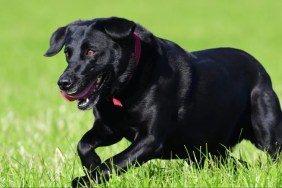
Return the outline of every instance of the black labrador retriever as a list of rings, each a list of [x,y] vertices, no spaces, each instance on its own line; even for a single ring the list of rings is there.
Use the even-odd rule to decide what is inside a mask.
[[[241,50],[229,48],[221,48],[211,49],[189,53],[173,42],[156,37],[142,26],[126,19],[113,17],[82,21],[76,21],[64,27],[58,28],[53,34],[50,41],[50,47],[44,56],[54,56],[65,46],[64,50],[68,64],[67,68],[59,79],[58,84],[65,99],[72,101],[78,101],[78,108],[82,110],[93,109],[95,117],[94,126],[81,139],[77,148],[82,164],[87,170],[93,180],[100,181],[101,174],[107,181],[113,169],[117,171],[125,170],[130,165],[142,164],[152,159],[190,158],[195,159],[201,156],[201,150],[207,146],[209,153],[215,156],[225,156],[226,150],[232,147],[243,139],[248,139],[260,149],[265,150],[274,158],[278,157],[282,144],[282,129],[281,110],[278,98],[272,88],[270,77],[260,63],[252,56]],[[119,142],[123,137],[133,143],[123,151],[102,163],[95,151],[97,147],[110,145]],[[73,186],[90,184],[88,176],[73,179]]]

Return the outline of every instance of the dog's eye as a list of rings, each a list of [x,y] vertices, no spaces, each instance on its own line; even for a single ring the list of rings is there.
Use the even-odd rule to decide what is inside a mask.
[[[95,55],[95,51],[94,51],[90,49],[91,50],[87,50],[86,55],[90,57],[93,57]]]

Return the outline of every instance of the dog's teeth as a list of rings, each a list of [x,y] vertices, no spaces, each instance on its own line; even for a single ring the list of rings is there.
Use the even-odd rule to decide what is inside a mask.
[[[82,106],[86,106],[89,102],[90,101],[89,98],[85,98],[87,99],[82,99],[80,102],[79,106],[84,107]]]
[[[97,84],[99,84],[101,82],[102,78],[102,76],[99,76],[97,79]]]
[[[76,93],[76,91],[71,91],[67,93],[67,94],[71,95]]]
[[[89,102],[89,98],[88,98],[84,99],[84,100],[82,104],[85,105]]]

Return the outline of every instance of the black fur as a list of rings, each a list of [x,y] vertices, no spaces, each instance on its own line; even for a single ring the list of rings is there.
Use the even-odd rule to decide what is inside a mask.
[[[282,134],[281,111],[278,99],[272,88],[270,77],[262,66],[255,58],[243,51],[230,48],[221,48],[211,49],[189,53],[173,42],[156,37],[141,26],[129,20],[118,18],[105,18],[86,21],[77,21],[64,27],[59,28],[52,36],[49,49],[45,55],[50,56],[57,54],[64,45],[67,56],[68,65],[58,82],[61,90],[69,94],[81,92],[101,74],[105,73],[104,82],[100,89],[91,95],[86,106],[79,106],[80,109],[93,109],[95,117],[94,127],[83,136],[78,145],[78,151],[82,164],[90,173],[93,180],[99,181],[98,168],[107,180],[113,168],[118,171],[126,169],[128,165],[142,164],[152,159],[188,158],[197,159],[200,155],[200,150],[208,147],[208,151],[213,155],[224,156],[227,148],[231,148],[243,139],[248,139],[260,149],[265,150],[274,158],[278,153],[282,144]],[[133,143],[125,150],[102,163],[95,151],[97,147],[112,145],[124,138]],[[135,44],[133,32],[137,32],[141,41],[142,51],[139,65],[135,61]],[[80,178],[76,178],[73,182],[74,187],[81,183],[89,184],[87,176]],[[123,107],[114,106],[111,98],[117,98],[122,102]],[[86,56],[89,49],[95,51],[95,56]]]

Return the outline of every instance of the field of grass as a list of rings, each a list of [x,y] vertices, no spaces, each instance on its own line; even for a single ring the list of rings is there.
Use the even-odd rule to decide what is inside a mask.
[[[0,187],[69,187],[71,179],[79,175],[83,175],[83,171],[76,153],[76,145],[83,134],[92,126],[93,118],[91,111],[85,112],[78,111],[75,103],[66,103],[60,96],[56,83],[57,79],[66,65],[62,54],[50,59],[42,57],[49,44],[49,37],[56,28],[78,19],[89,19],[98,17],[117,16],[134,20],[147,28],[156,35],[176,42],[189,51],[214,47],[227,46],[244,49],[261,61],[272,78],[273,86],[279,97],[282,101],[282,21],[282,1],[274,0],[247,0],[227,1],[223,0],[211,1],[191,1],[181,0],[177,1],[145,0],[131,1],[127,0],[111,1],[84,0],[78,1],[39,1],[31,0],[27,1],[3,1],[0,10],[0,52],[1,56],[0,67],[0,85],[1,89],[0,106]],[[282,187],[282,161],[274,164],[261,152],[256,149],[247,141],[238,146],[232,155],[239,156],[250,163],[249,169],[238,166],[235,173],[233,166],[233,160],[228,160],[226,165],[219,165],[216,161],[208,160],[203,168],[199,169],[180,160],[168,161],[154,160],[139,168],[131,168],[129,172],[119,177],[113,177],[111,181],[101,187],[197,187]],[[104,160],[129,145],[125,140],[116,145],[105,148],[99,148],[98,152]]]

